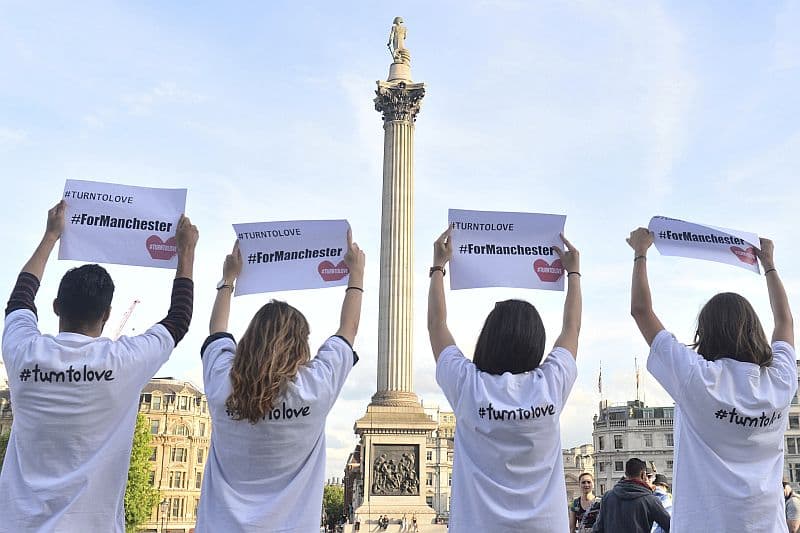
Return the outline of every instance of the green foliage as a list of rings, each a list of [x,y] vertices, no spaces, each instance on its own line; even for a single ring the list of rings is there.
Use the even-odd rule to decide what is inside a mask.
[[[0,471],[2,470],[2,466],[6,452],[7,447],[10,435],[10,433],[0,434]]]
[[[334,485],[325,485],[323,496],[323,508],[327,518],[327,523],[338,523],[344,515],[344,491],[343,487]]]
[[[150,518],[153,508],[158,504],[160,497],[159,491],[150,485],[149,480],[151,447],[149,445],[152,439],[147,418],[140,414],[138,414],[133,439],[130,466],[124,500],[126,532],[131,533],[136,531],[139,526]]]

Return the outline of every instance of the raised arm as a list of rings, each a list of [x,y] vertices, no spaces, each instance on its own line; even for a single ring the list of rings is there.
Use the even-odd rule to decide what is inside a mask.
[[[46,229],[43,237],[30,259],[23,266],[22,271],[31,274],[41,281],[47,261],[56,243],[64,230],[66,203],[63,199],[48,211]]]
[[[232,252],[226,256],[223,264],[222,273],[222,279],[217,286],[217,292],[212,309],[209,326],[209,332],[211,336],[217,333],[227,332],[230,312],[230,304],[235,282],[238,278],[241,272],[243,263],[238,241],[236,239]]]
[[[631,232],[630,237],[626,240],[634,251],[634,261],[631,290],[631,314],[648,345],[651,345],[654,338],[664,327],[653,310],[646,265],[647,259],[647,252],[654,240],[653,234],[646,228],[641,227]]]
[[[448,227],[434,243],[433,266],[430,273],[430,282],[428,300],[427,322],[430,341],[434,358],[437,362],[443,349],[455,343],[447,324],[447,317],[446,302],[444,292],[444,283],[445,267],[452,257],[453,251],[451,237],[452,227]]]
[[[349,270],[349,279],[342,306],[340,317],[340,326],[335,335],[345,338],[352,347],[359,327],[362,303],[364,282],[365,254],[352,239],[352,232],[348,228],[347,235],[348,251],[343,259]]]
[[[578,342],[581,325],[582,313],[582,297],[580,281],[580,256],[578,250],[562,235],[560,236],[565,246],[564,250],[558,247],[554,247],[560,259],[567,276],[567,294],[565,300],[562,325],[562,330],[555,343],[555,347],[561,347],[569,351],[577,359]]]
[[[774,244],[770,239],[760,238],[761,249],[756,252],[764,269],[769,297],[774,319],[774,328],[772,342],[783,341],[794,347],[793,319],[785,289],[775,267],[773,256],[774,250]]]
[[[195,249],[199,236],[197,227],[192,224],[189,218],[182,215],[178,223],[176,234],[178,261],[175,278],[172,290],[170,307],[166,317],[159,322],[167,329],[177,345],[187,332],[190,324],[193,311],[193,291],[194,287],[192,278]]]

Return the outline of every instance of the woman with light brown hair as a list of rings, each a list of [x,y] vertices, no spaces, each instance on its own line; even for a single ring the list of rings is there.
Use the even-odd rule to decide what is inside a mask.
[[[647,272],[647,252],[653,242],[653,234],[644,227],[632,231],[627,243],[634,249],[631,303],[631,313],[650,348],[647,368],[675,401],[674,458],[673,485],[675,497],[670,528],[672,532],[699,531],[774,532],[787,530],[779,485],[782,477],[784,434],[790,403],[797,390],[797,373],[792,316],[786,293],[774,263],[772,241],[762,238],[756,253],[763,267],[774,323],[772,339],[769,343],[754,309],[744,297],[734,293],[718,293],[706,303],[699,314],[693,344],[686,347],[665,329],[653,308]]]
[[[343,260],[349,269],[349,281],[342,306],[338,332],[325,341],[313,359],[308,344],[309,326],[304,316],[289,304],[273,300],[266,304],[255,314],[238,345],[227,331],[233,285],[241,271],[242,259],[237,243],[225,260],[210,321],[210,333],[201,350],[205,386],[213,427],[197,516],[197,533],[224,531],[228,533],[272,531],[304,533],[318,530],[325,474],[325,420],[358,357],[352,349],[360,318],[365,256],[347,232],[348,250]]]
[[[593,492],[594,486],[594,476],[589,472],[584,472],[578,477],[581,491],[581,495],[573,500],[569,507],[569,533],[575,532],[582,533],[585,531],[591,531],[597,513],[595,512],[590,522],[583,519],[591,510],[596,497]]]

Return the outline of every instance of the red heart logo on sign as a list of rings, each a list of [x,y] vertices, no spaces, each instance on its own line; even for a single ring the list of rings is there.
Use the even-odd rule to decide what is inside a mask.
[[[171,260],[177,253],[177,243],[175,237],[170,237],[165,243],[158,235],[151,235],[146,241],[146,247],[152,259],[159,260]]]
[[[544,282],[554,282],[561,278],[563,274],[563,267],[560,259],[556,259],[552,264],[542,259],[537,259],[533,264],[534,270],[539,279]]]
[[[757,260],[755,253],[755,248],[751,246],[745,249],[740,248],[736,246],[732,246],[730,249],[736,256],[739,260],[745,263],[752,265],[756,264]]]
[[[323,280],[327,282],[340,280],[349,275],[349,270],[344,261],[340,261],[336,266],[332,262],[325,260],[318,265],[318,271]]]

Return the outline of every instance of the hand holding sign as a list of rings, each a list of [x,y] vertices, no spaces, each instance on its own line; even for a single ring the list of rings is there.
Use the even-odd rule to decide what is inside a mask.
[[[358,244],[352,241],[352,231],[348,226],[347,235],[347,243],[348,249],[343,259],[349,271],[349,276],[348,287],[356,287],[363,290],[363,282],[365,262],[365,253],[359,248]]]
[[[756,250],[756,254],[762,265],[765,271],[775,268],[773,256],[774,250],[774,243],[770,239],[760,238],[760,249]]]
[[[635,252],[635,257],[646,257],[647,251],[654,241],[654,237],[652,232],[646,228],[640,227],[632,231],[626,241]]]
[[[58,240],[63,232],[65,223],[66,202],[62,199],[61,201],[48,211],[46,230],[45,232],[46,236],[54,240]]]
[[[559,260],[564,270],[567,274],[574,273],[580,273],[580,259],[579,252],[572,243],[567,240],[562,233],[560,237],[565,246],[565,250],[563,250],[557,246],[553,246],[554,249],[559,256]]]
[[[439,237],[434,243],[433,266],[436,266],[444,268],[446,264],[450,261],[453,255],[453,251],[451,235],[453,227],[449,226]]]
[[[226,256],[223,266],[223,280],[226,282],[235,282],[242,270],[243,261],[239,245],[239,240],[237,239],[234,244],[232,252]]]

